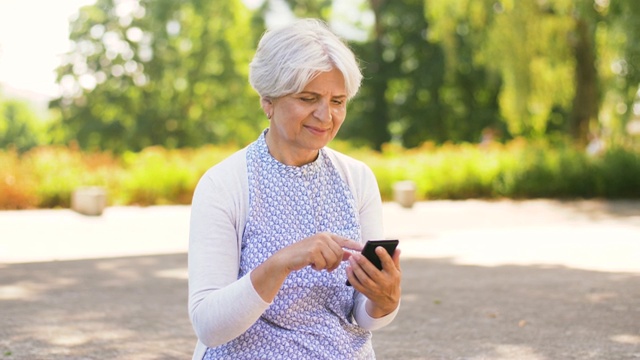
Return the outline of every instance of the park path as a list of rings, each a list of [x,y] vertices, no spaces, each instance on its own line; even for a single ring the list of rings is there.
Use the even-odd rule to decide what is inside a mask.
[[[384,204],[386,237],[400,239],[403,259],[403,307],[393,325],[374,333],[374,344],[379,359],[513,359],[536,360],[559,359],[640,359],[640,201],[565,201],[543,200],[517,201],[467,201],[424,201],[407,210],[393,203]],[[186,313],[186,258],[189,206],[158,206],[145,208],[127,207],[108,207],[101,217],[88,217],[66,210],[0,211],[0,359],[188,359],[195,341]]]

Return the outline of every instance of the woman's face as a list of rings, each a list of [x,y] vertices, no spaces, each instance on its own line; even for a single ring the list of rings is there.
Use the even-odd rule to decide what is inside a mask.
[[[336,135],[345,118],[347,98],[343,74],[339,70],[334,69],[328,72],[322,72],[305,87],[300,93],[290,94],[271,100],[262,100],[263,107],[266,113],[271,115],[269,130],[266,139],[271,155],[279,161],[287,165],[300,166],[313,161],[317,158],[318,150],[327,145]]]

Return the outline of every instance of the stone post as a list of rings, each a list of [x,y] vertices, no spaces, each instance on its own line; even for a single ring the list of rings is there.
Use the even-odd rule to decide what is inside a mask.
[[[98,216],[102,214],[107,202],[106,190],[101,187],[79,187],[72,192],[71,205],[72,210],[85,215]]]
[[[416,186],[414,182],[410,180],[397,182],[393,185],[393,189],[394,201],[401,205],[402,207],[407,208],[412,208],[416,200]]]

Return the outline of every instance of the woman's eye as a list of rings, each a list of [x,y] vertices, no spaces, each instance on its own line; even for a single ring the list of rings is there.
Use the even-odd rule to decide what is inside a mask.
[[[333,102],[332,100],[333,104],[337,105],[341,105],[345,102],[342,100],[333,100]]]
[[[312,102],[316,99],[315,98],[309,97],[305,97],[301,98],[302,101],[307,102]]]

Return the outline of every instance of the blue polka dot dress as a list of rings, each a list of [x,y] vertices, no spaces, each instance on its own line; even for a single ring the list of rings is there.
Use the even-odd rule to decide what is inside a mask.
[[[242,243],[239,278],[245,275],[280,249],[319,232],[330,232],[360,242],[361,232],[353,195],[325,152],[321,149],[317,160],[300,167],[283,165],[270,155],[265,140],[266,131],[247,150],[247,160],[249,187],[249,213]],[[246,332],[228,343],[207,350],[204,359],[374,359],[370,332],[356,325],[352,315],[354,299],[354,289],[346,285],[346,261],[339,268],[330,273],[325,270],[317,271],[308,266],[289,275],[272,304]]]

